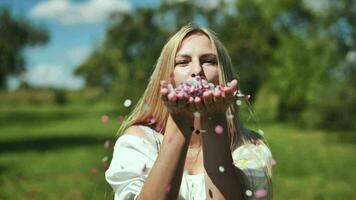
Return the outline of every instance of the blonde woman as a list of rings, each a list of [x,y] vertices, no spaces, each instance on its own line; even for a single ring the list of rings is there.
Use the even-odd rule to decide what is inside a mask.
[[[229,56],[221,43],[213,33],[207,29],[190,24],[183,27],[171,37],[164,47],[158,60],[145,92],[131,113],[121,126],[118,132],[119,136],[114,148],[113,158],[106,173],[106,180],[112,187],[115,193],[115,199],[137,199],[141,200],[180,199],[225,199],[229,200],[252,199],[272,199],[271,164],[272,156],[262,137],[256,133],[243,128],[239,118],[238,107],[235,103],[238,85]],[[169,83],[176,87],[185,81],[193,79],[198,76],[215,85],[224,84],[223,91],[205,92],[201,97],[190,98],[184,95],[169,92]]]

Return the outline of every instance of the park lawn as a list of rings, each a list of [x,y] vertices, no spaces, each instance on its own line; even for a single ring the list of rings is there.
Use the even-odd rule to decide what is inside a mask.
[[[110,159],[112,149],[103,149],[104,140],[114,140],[114,136],[119,126],[117,118],[120,114],[119,106],[103,104],[70,104],[65,106],[45,105],[25,105],[13,107],[0,106],[0,199],[110,199],[112,192],[104,179],[105,167],[101,159],[106,156]],[[356,195],[356,175],[354,171],[356,150],[356,133],[331,131],[308,131],[289,124],[275,124],[250,125],[256,129],[262,129],[277,163],[273,168],[274,200],[306,200],[311,199],[322,200],[353,199]],[[100,119],[103,114],[107,114],[110,118],[109,123],[102,123]],[[121,114],[127,110],[121,110]]]

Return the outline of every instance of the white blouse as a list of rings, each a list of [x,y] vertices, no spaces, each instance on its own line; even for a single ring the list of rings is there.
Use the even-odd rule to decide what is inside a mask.
[[[158,155],[163,138],[162,134],[158,133],[153,129],[147,126],[139,125],[144,131],[148,139],[139,136],[126,134],[119,137],[115,144],[114,148],[113,157],[109,167],[105,173],[106,180],[111,186],[115,193],[115,200],[136,200],[137,197]],[[272,160],[272,154],[266,145],[262,143],[258,145],[250,144],[241,146],[234,150],[232,154],[235,166],[240,168],[247,176],[250,182],[250,190],[252,193],[258,189],[267,189],[267,179],[262,167],[270,164]],[[202,200],[206,199],[204,173],[193,175],[188,174],[184,170],[178,200]]]

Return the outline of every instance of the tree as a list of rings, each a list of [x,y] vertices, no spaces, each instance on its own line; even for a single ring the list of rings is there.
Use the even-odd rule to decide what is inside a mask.
[[[30,21],[22,19],[17,19],[12,16],[10,12],[7,8],[0,8],[0,88],[6,88],[6,77],[9,75],[18,75],[26,70],[25,66],[26,64],[25,60],[22,54],[23,49],[28,46],[44,44],[49,40],[48,32],[45,28],[41,27],[36,27],[32,25]]]

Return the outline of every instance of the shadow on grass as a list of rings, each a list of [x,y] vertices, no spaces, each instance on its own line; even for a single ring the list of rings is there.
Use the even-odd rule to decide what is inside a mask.
[[[37,138],[21,140],[15,139],[17,140],[10,140],[0,141],[0,154],[7,153],[19,152],[34,151],[46,151],[59,149],[66,148],[74,148],[82,146],[95,145],[100,145],[104,143],[108,138],[102,137],[96,136],[98,137],[92,136],[53,136],[55,137],[41,138]]]

